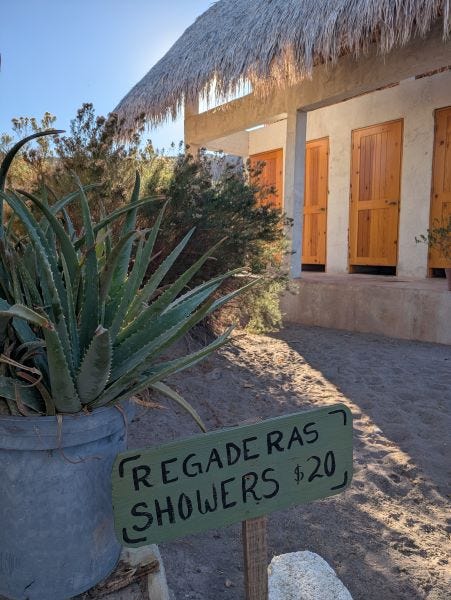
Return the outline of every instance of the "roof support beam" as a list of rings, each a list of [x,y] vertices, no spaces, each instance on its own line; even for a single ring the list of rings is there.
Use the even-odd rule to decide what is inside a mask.
[[[285,90],[275,90],[262,99],[252,94],[200,114],[187,114],[185,118],[185,139],[187,143],[201,145],[208,143],[208,141],[226,136],[272,120],[278,115],[290,113],[297,109],[311,110],[336,103],[422,73],[428,71],[451,65],[451,42],[443,43],[443,29],[438,26],[430,32],[426,39],[415,39],[404,47],[395,49],[386,56],[379,56],[375,50],[367,56],[362,56],[357,59],[350,56],[343,56],[334,67],[323,65],[315,67],[312,78]]]

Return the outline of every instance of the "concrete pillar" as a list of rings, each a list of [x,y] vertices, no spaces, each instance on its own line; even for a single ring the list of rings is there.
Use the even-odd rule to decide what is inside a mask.
[[[303,222],[304,189],[305,179],[305,158],[307,113],[299,110],[288,112],[287,121],[287,131],[285,161],[284,192],[284,208],[287,216],[294,221],[288,232],[291,241],[290,274],[291,278],[299,278],[301,273]]]
[[[415,237],[422,233],[425,234],[429,226],[432,178],[434,137],[434,104],[440,106],[440,102],[446,103],[445,98],[440,99],[441,86],[438,81],[430,77],[422,80],[411,79],[400,83],[398,93],[403,105],[404,126],[403,137],[403,150],[401,172],[401,191],[399,220],[398,259],[397,275],[401,277],[426,278],[428,273],[428,248],[426,244],[416,244]],[[450,81],[448,79],[448,94]]]

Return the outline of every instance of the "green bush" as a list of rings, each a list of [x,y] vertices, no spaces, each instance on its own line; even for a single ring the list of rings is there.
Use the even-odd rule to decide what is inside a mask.
[[[139,225],[144,228],[152,226],[164,201],[170,199],[162,226],[162,233],[156,246],[156,265],[170,250],[181,236],[196,226],[192,242],[180,258],[179,271],[172,271],[173,278],[212,245],[225,238],[220,254],[206,263],[198,279],[216,276],[224,270],[245,266],[249,275],[263,277],[260,285],[240,299],[232,315],[254,332],[277,329],[282,321],[277,298],[288,282],[282,264],[286,249],[284,230],[288,223],[281,213],[260,201],[274,190],[259,189],[247,165],[236,167],[228,163],[225,157],[211,156],[204,152],[196,159],[181,153],[176,159],[155,153],[150,141],[143,143],[143,125],[138,119],[135,133],[126,144],[117,140],[121,124],[113,113],[107,117],[96,116],[92,104],[85,104],[78,111],[67,134],[56,137],[53,142],[44,137],[39,138],[35,146],[21,151],[9,172],[8,183],[10,188],[18,188],[47,197],[49,204],[73,191],[71,172],[76,172],[83,184],[96,183],[89,193],[90,212],[97,221],[125,204],[132,190],[135,171],[141,174],[142,187],[147,195],[157,195],[163,197],[139,217]],[[26,117],[13,120],[13,131],[18,136],[54,125],[55,118],[47,112],[41,121]],[[77,228],[83,225],[78,203],[70,203],[66,210]],[[0,141],[0,156],[10,149],[13,139],[4,134]],[[239,285],[232,280],[227,286]]]
[[[97,184],[90,192],[90,209],[96,220],[126,204],[133,188],[136,170],[140,173],[143,183],[156,177],[164,182],[171,160],[155,152],[150,140],[143,142],[143,126],[141,120],[136,120],[136,129],[126,143],[119,139],[122,123],[114,113],[107,116],[96,115],[93,105],[87,102],[78,111],[71,123],[68,133],[62,132],[57,136],[37,138],[32,146],[26,145],[20,150],[8,172],[7,187],[46,195],[51,202],[73,191],[73,173],[77,173],[82,185]],[[10,150],[15,140],[53,127],[57,119],[54,115],[46,112],[40,121],[33,117],[20,117],[12,120],[12,134],[0,135],[0,160]],[[77,225],[82,225],[82,216],[77,203],[67,207],[72,219]]]
[[[243,167],[228,163],[226,157],[210,156],[202,151],[196,159],[188,154],[182,154],[175,160],[171,177],[164,187],[158,179],[147,183],[147,192],[151,195],[157,192],[164,195],[161,201],[170,200],[161,226],[162,232],[157,250],[164,254],[179,234],[184,234],[195,227],[192,243],[182,256],[179,265],[180,269],[194,260],[208,247],[225,238],[219,254],[205,264],[201,272],[201,277],[213,277],[225,270],[245,266],[249,277],[260,276],[260,284],[241,297],[233,312],[233,316],[249,329],[258,332],[270,331],[281,326],[281,316],[278,299],[280,294],[287,286],[287,276],[283,267],[283,259],[286,252],[286,241],[284,229],[289,223],[281,212],[258,200],[261,196],[261,190],[253,183],[255,179],[247,166]],[[150,221],[154,220],[160,205],[157,201],[142,212]],[[229,289],[241,282],[237,280],[225,283]],[[215,171],[219,173],[215,179],[211,173]],[[230,314],[230,305],[225,313]]]

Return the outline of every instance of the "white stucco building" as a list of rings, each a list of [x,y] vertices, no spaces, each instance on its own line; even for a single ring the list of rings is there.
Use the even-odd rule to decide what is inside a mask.
[[[451,343],[451,297],[444,279],[444,269],[451,265],[444,255],[415,242],[415,237],[437,224],[447,225],[451,218],[451,72],[450,13],[449,0],[395,3],[339,0],[335,3],[292,0],[268,3],[264,10],[254,1],[220,0],[191,26],[169,52],[121,103],[120,110],[143,110],[155,121],[185,105],[185,141],[192,150],[202,147],[265,162],[263,177],[278,188],[275,200],[293,220],[291,274],[298,281],[299,295],[284,297],[283,304],[288,319],[307,324],[381,333],[406,338]],[[235,87],[239,78],[252,81],[254,92],[201,113],[198,98],[207,87],[208,76],[222,92]],[[164,72],[175,58],[184,66],[184,73]],[[148,92],[152,84],[157,86],[157,92]]]

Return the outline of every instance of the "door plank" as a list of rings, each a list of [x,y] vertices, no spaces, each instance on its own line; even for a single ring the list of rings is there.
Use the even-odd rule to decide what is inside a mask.
[[[282,210],[283,206],[283,150],[282,148],[256,154],[249,156],[251,169],[256,169],[260,171],[259,175],[255,177],[257,183],[263,190],[260,196],[260,203],[266,205],[270,205],[275,208]],[[272,193],[267,193],[272,189]]]
[[[328,198],[329,145],[329,138],[322,138],[307,142],[306,147],[305,172],[304,215],[302,264],[326,265],[327,208]]]
[[[399,216],[403,120],[398,120],[352,131],[352,151],[350,211],[349,260],[351,268],[355,265],[386,266],[396,266],[397,262],[398,228]]]

